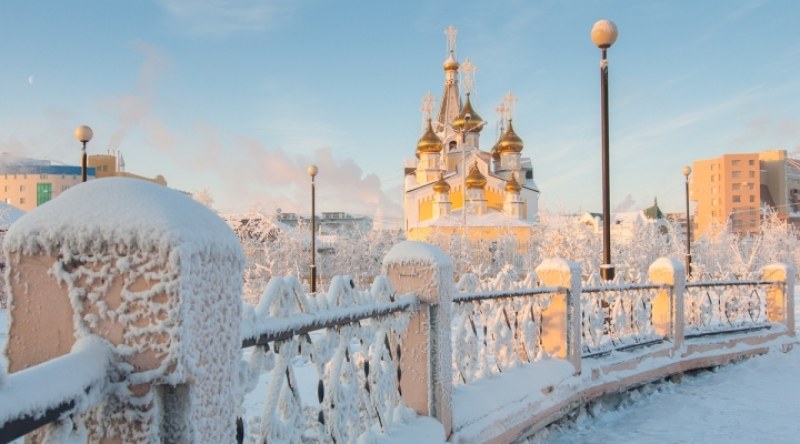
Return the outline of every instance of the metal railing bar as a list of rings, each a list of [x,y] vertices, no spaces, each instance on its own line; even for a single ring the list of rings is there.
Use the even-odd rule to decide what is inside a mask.
[[[510,298],[534,296],[545,294],[558,293],[562,293],[570,290],[565,287],[540,287],[534,288],[512,290],[479,292],[459,293],[453,296],[452,303],[465,303],[486,300],[506,299]]]
[[[415,296],[399,298],[398,301],[386,304],[381,304],[378,309],[373,306],[366,306],[362,309],[354,308],[344,312],[329,311],[312,314],[296,314],[280,320],[282,324],[253,335],[242,340],[242,348],[260,345],[265,345],[271,342],[286,340],[298,335],[309,333],[313,331],[347,325],[368,319],[384,317],[395,313],[415,310],[420,303]]]

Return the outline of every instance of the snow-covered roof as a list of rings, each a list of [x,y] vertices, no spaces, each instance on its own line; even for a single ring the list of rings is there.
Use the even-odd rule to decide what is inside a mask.
[[[124,245],[146,250],[166,251],[180,246],[195,251],[212,251],[235,256],[240,255],[240,243],[232,231],[223,220],[203,205],[179,192],[147,181],[123,178],[105,178],[90,181],[68,189],[57,198],[48,202],[25,215],[12,225],[5,238],[4,247],[7,251],[21,251],[25,253],[34,253],[41,250],[50,251],[60,245],[68,245],[79,250],[86,251],[108,245]]]

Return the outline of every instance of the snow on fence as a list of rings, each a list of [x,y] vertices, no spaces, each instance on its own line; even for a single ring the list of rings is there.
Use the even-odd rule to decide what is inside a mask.
[[[685,304],[686,314],[686,336],[691,337],[719,333],[726,333],[766,328],[769,324],[766,312],[767,302],[766,297],[770,286],[777,285],[785,285],[765,280],[722,280],[714,281],[691,282],[686,284]]]
[[[354,442],[364,435],[386,433],[391,426],[409,413],[402,403],[399,387],[402,376],[398,369],[402,346],[401,338],[418,303],[414,295],[398,296],[385,277],[378,277],[369,292],[358,291],[351,277],[334,277],[327,292],[308,296],[296,278],[272,278],[257,307],[247,310],[242,324],[243,347],[255,347],[243,372],[242,395],[253,391],[257,386],[267,393],[259,393],[265,406],[258,416],[246,417],[241,423],[239,442]],[[315,393],[298,382],[297,371],[305,372],[304,382],[315,381]]]

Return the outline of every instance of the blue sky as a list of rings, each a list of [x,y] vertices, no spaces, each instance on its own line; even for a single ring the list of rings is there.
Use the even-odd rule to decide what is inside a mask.
[[[497,104],[510,89],[518,99],[513,125],[526,144],[523,154],[532,158],[543,207],[555,211],[600,211],[599,51],[589,39],[593,22],[604,17],[616,22],[621,36],[610,50],[611,208],[625,209],[648,207],[656,196],[666,212],[683,209],[683,165],[729,152],[751,152],[776,148],[800,152],[800,3],[792,0],[757,1],[433,1],[427,2],[219,0],[79,1],[6,1],[0,6],[0,54],[0,151],[78,165],[80,147],[71,134],[76,126],[87,123],[95,130],[89,153],[122,150],[128,171],[150,176],[164,174],[172,187],[192,192],[207,188],[220,211],[241,211],[256,207],[308,213],[309,180],[305,170],[310,163],[318,163],[318,211],[347,211],[400,219],[403,159],[412,157],[421,129],[421,99],[426,93],[441,94],[446,43],[443,31],[449,24],[458,28],[457,57],[470,59],[478,68],[472,99],[478,113],[491,123],[481,136],[484,149],[494,143]]]

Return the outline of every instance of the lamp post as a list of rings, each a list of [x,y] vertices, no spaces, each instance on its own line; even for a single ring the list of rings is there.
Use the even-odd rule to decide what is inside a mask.
[[[74,134],[76,139],[82,143],[82,150],[81,148],[82,158],[81,168],[82,174],[82,182],[87,182],[87,159],[86,144],[91,140],[93,136],[93,132],[89,126],[85,125],[81,125],[76,129]]]
[[[318,172],[317,166],[313,165],[308,167],[307,171],[311,178],[311,253],[310,276],[310,287],[311,293],[316,293],[316,274],[315,255],[316,251],[315,246],[315,239],[316,235],[315,230],[316,221],[315,214],[315,177]]]
[[[686,214],[686,254],[685,261],[687,278],[691,273],[691,221],[689,205],[689,177],[692,171],[691,167],[687,166],[682,168],[682,173],[685,177],[685,192]]]
[[[603,240],[603,263],[601,267],[601,277],[606,281],[614,279],[615,269],[611,264],[610,235],[609,170],[609,134],[608,111],[608,74],[607,51],[617,39],[618,33],[615,23],[604,19],[596,22],[593,26],[591,32],[591,38],[594,44],[601,49],[600,73],[601,77],[601,120],[602,152],[602,184]]]

